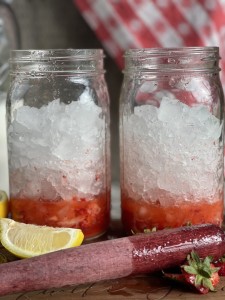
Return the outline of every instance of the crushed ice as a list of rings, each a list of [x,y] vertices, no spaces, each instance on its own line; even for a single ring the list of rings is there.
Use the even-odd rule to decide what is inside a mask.
[[[19,196],[31,196],[38,199],[43,194],[42,191],[48,192],[52,199],[56,199],[60,196],[64,199],[69,199],[72,195],[76,194],[81,197],[84,195],[94,195],[99,194],[104,185],[105,123],[101,108],[94,103],[87,87],[86,89],[77,101],[73,101],[69,104],[64,104],[58,99],[54,100],[47,105],[40,108],[25,106],[20,106],[14,113],[12,122],[8,130],[8,137],[10,157],[9,168],[10,166],[11,194]]]
[[[155,106],[147,105],[136,106],[132,115],[124,117],[123,122],[126,134],[124,135],[125,155],[123,156],[124,162],[124,170],[126,175],[124,178],[125,188],[128,192],[130,196],[137,199],[141,198],[164,201],[166,195],[174,196],[181,199],[190,199],[190,195],[200,199],[207,197],[209,198],[214,196],[218,190],[218,178],[221,174],[222,132],[223,124],[221,124],[219,119],[212,115],[203,105],[190,107],[176,99],[172,99],[167,97],[163,97],[159,108]]]

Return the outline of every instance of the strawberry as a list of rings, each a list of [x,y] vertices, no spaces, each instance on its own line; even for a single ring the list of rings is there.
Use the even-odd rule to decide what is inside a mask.
[[[183,266],[181,266],[182,273],[187,283],[189,284],[199,291],[200,293],[205,294],[209,292],[210,291],[215,291],[215,286],[218,285],[219,281],[219,276],[218,272],[220,268],[216,267],[215,266],[212,262],[212,258],[208,256],[203,260],[204,259],[199,258],[198,254],[195,252],[193,250],[189,256],[188,254],[187,261]]]
[[[206,294],[210,291],[215,291],[215,287],[219,284],[219,276],[218,272],[220,268],[216,267],[212,262],[212,258],[208,256],[204,260],[199,258],[199,256],[193,250],[190,255],[187,256],[187,260],[185,264],[181,266],[180,270],[178,270],[182,272],[173,273],[163,272],[164,276],[165,277],[187,285],[190,286],[202,294]]]
[[[214,262],[214,264],[215,266],[220,268],[220,270],[218,272],[219,276],[225,276],[225,256],[223,256],[223,257],[218,260],[219,261]]]

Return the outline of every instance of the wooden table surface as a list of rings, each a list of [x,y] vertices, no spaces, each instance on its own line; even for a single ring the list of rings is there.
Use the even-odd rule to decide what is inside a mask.
[[[120,279],[104,281],[95,283],[76,286],[72,286],[63,288],[36,291],[9,295],[0,297],[0,300],[52,300],[50,299],[59,300],[83,299],[84,298],[92,300],[119,300],[132,299],[139,300],[143,299],[154,300],[174,300],[178,299],[189,300],[201,299],[210,300],[225,300],[225,277],[221,277],[221,280],[216,292],[211,292],[205,295],[198,294],[182,285],[169,281],[160,274],[158,275],[146,275],[134,276]],[[112,223],[111,227],[104,239],[110,239],[119,237],[123,235],[119,221]],[[17,259],[10,254],[1,246],[0,249],[0,253],[6,256],[9,261]]]
[[[50,299],[59,300],[85,299],[96,300],[122,300],[131,299],[140,300],[144,299],[151,300],[177,300],[175,299],[192,300],[198,299],[207,300],[225,300],[225,277],[223,277],[218,287],[216,292],[211,292],[205,295],[197,294],[181,286],[175,285],[160,277],[154,276],[140,276],[138,277],[133,277],[116,280],[107,281],[91,284],[79,286],[74,286],[66,288],[45,290],[11,295],[0,297],[1,300],[52,300]]]

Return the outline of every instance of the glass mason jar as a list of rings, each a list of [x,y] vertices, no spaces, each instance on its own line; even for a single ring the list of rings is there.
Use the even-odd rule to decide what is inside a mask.
[[[151,230],[178,227],[190,224],[211,223],[221,226],[223,217],[223,94],[219,74],[219,49],[215,47],[183,48],[130,50],[125,53],[125,61],[124,80],[121,93],[120,112],[120,138],[121,192],[122,221],[126,231],[142,232],[147,229]]]
[[[109,224],[110,204],[110,163],[109,98],[104,77],[103,60],[103,51],[99,49],[95,50],[16,50],[11,52],[10,67],[11,82],[7,100],[8,122],[8,140],[10,191],[10,207],[12,218],[20,222],[57,227],[69,227],[82,229],[86,238],[97,237],[105,232]]]

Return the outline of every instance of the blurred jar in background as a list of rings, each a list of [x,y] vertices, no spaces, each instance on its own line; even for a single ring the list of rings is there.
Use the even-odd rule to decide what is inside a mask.
[[[8,62],[10,49],[9,46],[9,42],[4,29],[4,24],[2,19],[0,17],[0,190],[4,190],[8,195],[9,191],[8,168],[7,142],[6,127],[6,99],[8,84],[9,64]]]
[[[183,226],[192,224],[211,223],[221,226],[223,217],[223,94],[219,76],[219,49],[215,47],[189,48],[130,50],[126,52],[124,78],[120,106],[120,138],[122,214],[122,221],[127,232],[142,232],[147,229],[152,230]]]
[[[8,160],[7,146],[6,125],[6,98],[7,92],[9,85],[9,62],[10,50],[20,48],[20,40],[19,27],[14,13],[11,7],[8,3],[10,1],[5,1],[1,0],[0,3],[0,190],[4,190],[9,195]]]
[[[82,229],[86,238],[98,237],[106,231],[109,224],[110,202],[110,168],[109,101],[104,75],[102,50],[87,50],[25,50],[11,52],[10,68],[11,82],[8,97],[8,136],[9,158],[10,192],[10,206],[13,219],[21,222],[58,227],[70,227]]]

